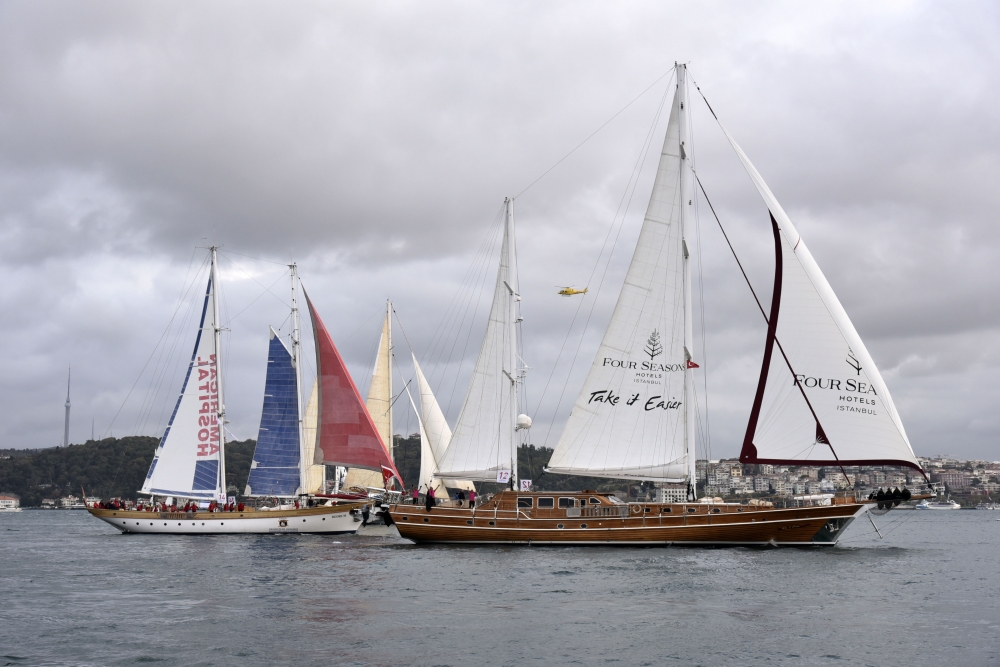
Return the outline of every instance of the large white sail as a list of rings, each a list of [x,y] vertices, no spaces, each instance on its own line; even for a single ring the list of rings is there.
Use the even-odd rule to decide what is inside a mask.
[[[209,280],[193,353],[176,405],[157,449],[140,493],[199,499],[224,499],[225,491],[221,480],[224,473],[223,453],[222,449],[224,442],[221,431],[222,411],[217,343],[217,311],[214,300],[215,278],[213,261],[213,273]]]
[[[303,492],[308,494],[325,492],[323,485],[325,478],[324,464],[314,464],[318,417],[318,381],[315,379],[308,399],[303,417],[303,453],[304,459],[307,463]]]
[[[747,463],[873,464],[904,465],[920,469],[886,385],[858,333],[800,235],[754,166],[732,137],[725,133],[771,213],[778,259],[765,360],[741,456]]]
[[[412,407],[417,416],[421,453],[419,477],[417,489],[425,493],[430,489],[434,490],[435,498],[449,498],[448,490],[441,479],[434,478],[437,462],[430,444],[423,420],[421,418],[408,387],[405,390],[410,401]]]
[[[516,478],[516,445],[514,437],[517,411],[516,396],[516,338],[515,305],[518,298],[512,229],[513,221],[512,202],[507,200],[500,263],[487,328],[451,441],[440,462],[436,476],[446,479],[485,481],[497,481],[499,473],[506,471]]]
[[[391,370],[392,350],[391,327],[391,303],[387,303],[387,309],[366,402],[366,406],[378,432],[390,453],[392,452],[392,379]],[[349,488],[353,486],[366,487],[383,487],[382,472],[356,468],[349,468],[344,484]]]
[[[413,360],[420,400],[420,405],[421,447],[420,488],[424,489],[433,476],[451,441],[452,432],[429,384],[420,367],[414,353]],[[448,486],[468,491],[476,489],[474,483],[468,480],[448,479]]]
[[[564,474],[655,480],[688,481],[693,463],[687,453],[693,437],[692,372],[688,253],[684,235],[684,212],[688,173],[684,165],[685,91],[683,66],[678,67],[678,88],[673,101],[650,200],[631,263],[611,319],[590,370],[546,470]]]

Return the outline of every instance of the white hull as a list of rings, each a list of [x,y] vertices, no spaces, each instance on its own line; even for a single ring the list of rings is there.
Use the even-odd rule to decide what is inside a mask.
[[[952,501],[944,502],[935,502],[929,503],[925,501],[920,503],[915,506],[915,509],[920,510],[959,510],[962,508],[959,504]]]
[[[113,526],[124,533],[185,534],[332,534],[356,533],[361,522],[350,510],[361,508],[360,503],[337,506],[271,511],[220,512],[216,513],[202,512],[146,512],[105,509],[90,509],[91,514]]]
[[[17,507],[13,508],[0,508],[0,513],[12,513],[21,512],[23,508]]]

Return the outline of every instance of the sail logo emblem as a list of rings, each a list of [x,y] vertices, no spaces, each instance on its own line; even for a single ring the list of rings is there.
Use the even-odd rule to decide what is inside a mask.
[[[848,348],[848,356],[846,360],[847,364],[853,368],[856,371],[857,375],[860,375],[862,368],[860,363],[855,356],[850,348]]]
[[[662,354],[663,350],[660,340],[658,331],[654,329],[650,336],[644,349],[644,350],[649,356],[651,361],[658,355]]]

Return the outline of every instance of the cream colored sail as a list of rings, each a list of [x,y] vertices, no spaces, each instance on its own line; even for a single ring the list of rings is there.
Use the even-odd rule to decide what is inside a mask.
[[[387,303],[387,308],[374,368],[366,402],[366,406],[379,435],[388,449],[392,453],[392,389],[391,362],[392,356],[391,321],[391,303]],[[382,472],[355,468],[350,468],[348,472],[344,484],[348,489],[353,486],[366,487],[384,487]]]
[[[318,383],[315,379],[307,403],[303,418],[303,449],[305,461],[310,462],[314,460],[318,418]],[[324,466],[312,463],[306,466],[306,472],[304,493],[320,493],[326,490],[322,488],[325,479]]]
[[[449,498],[449,492],[442,480],[433,477],[437,462],[431,447],[424,423],[420,416],[408,387],[406,391],[412,407],[417,417],[421,447],[421,453],[420,474],[417,489],[422,493],[426,493],[428,489],[433,489],[436,498]]]
[[[452,438],[452,432],[431,388],[418,363],[415,354],[413,360],[420,400],[420,410],[421,446],[420,489],[426,489]],[[475,490],[474,482],[467,480],[456,480],[448,479],[447,486],[468,491]]]
[[[687,482],[692,464],[687,452],[691,442],[694,411],[689,409],[692,393],[691,335],[688,254],[684,233],[685,181],[683,138],[684,90],[682,68],[678,68],[678,86],[672,105],[654,184],[639,238],[613,314],[586,379],[546,470],[563,474]]]

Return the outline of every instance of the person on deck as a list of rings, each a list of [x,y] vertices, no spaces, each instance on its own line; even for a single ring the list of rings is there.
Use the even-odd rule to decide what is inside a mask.
[[[418,487],[414,487],[412,491],[412,502],[413,506],[418,504],[419,495],[419,491]]]
[[[459,490],[458,495],[457,493],[458,504],[459,508],[464,506],[464,502],[466,499],[466,495],[464,491],[465,490]]]
[[[428,487],[426,494],[426,498],[425,507],[426,511],[430,512],[432,508],[436,505],[434,492],[433,488]]]
[[[370,508],[368,504],[365,504],[362,509],[362,515],[363,519],[362,523],[362,527],[365,527],[368,523],[370,515]]]
[[[469,507],[474,509],[475,505],[476,494],[475,490],[470,490],[469,493]]]

